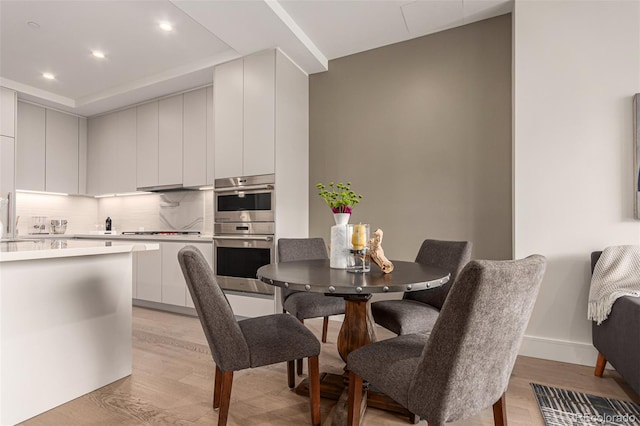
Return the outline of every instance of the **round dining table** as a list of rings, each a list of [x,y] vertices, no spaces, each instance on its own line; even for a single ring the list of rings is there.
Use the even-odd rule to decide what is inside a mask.
[[[345,317],[337,339],[338,351],[345,363],[350,352],[376,340],[375,326],[371,312],[370,303],[373,293],[391,293],[424,290],[438,287],[448,282],[451,273],[443,269],[413,262],[401,261],[393,261],[394,268],[391,273],[385,274],[372,262],[370,272],[350,272],[344,269],[330,268],[329,259],[309,260],[273,263],[260,267],[257,272],[257,278],[268,284],[292,290],[323,293],[328,297],[343,297],[345,301]]]

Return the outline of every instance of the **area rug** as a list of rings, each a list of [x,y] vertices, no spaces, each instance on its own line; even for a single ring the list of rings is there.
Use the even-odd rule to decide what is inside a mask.
[[[616,426],[623,426],[640,425],[640,406],[632,402],[617,400],[538,384],[531,383],[535,395],[546,426],[575,426],[579,425]]]

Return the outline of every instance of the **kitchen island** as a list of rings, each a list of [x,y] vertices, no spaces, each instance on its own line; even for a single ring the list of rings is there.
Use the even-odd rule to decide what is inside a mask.
[[[131,374],[132,256],[133,251],[158,250],[160,245],[154,243],[68,240],[47,239],[0,243],[0,424],[14,424],[25,420]]]

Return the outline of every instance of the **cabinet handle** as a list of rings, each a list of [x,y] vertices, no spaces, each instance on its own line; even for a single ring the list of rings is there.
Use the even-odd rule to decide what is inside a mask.
[[[267,242],[273,241],[273,237],[271,236],[213,236],[214,241],[215,240],[250,240],[269,241]]]

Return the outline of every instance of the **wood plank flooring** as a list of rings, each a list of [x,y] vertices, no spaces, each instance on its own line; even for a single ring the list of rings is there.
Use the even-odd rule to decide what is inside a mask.
[[[217,413],[211,408],[215,370],[207,343],[197,318],[133,307],[133,371],[132,375],[24,422],[28,426],[53,425],[214,425],[217,421]],[[552,386],[563,387],[598,395],[640,402],[640,398],[611,370],[606,370],[602,379],[593,376],[593,368],[519,356],[511,378],[507,395],[507,412],[510,425],[543,425],[542,419],[529,384],[532,381]],[[229,425],[309,425],[310,419],[308,400],[290,391],[287,386],[286,368],[284,364],[242,371],[234,373]],[[341,373],[343,365],[335,346],[340,323],[330,320],[328,342],[324,344],[320,358],[320,370]],[[364,425],[408,425],[406,418],[374,409],[368,409],[364,419]],[[451,425],[493,425],[492,411],[490,407],[478,415]],[[321,414],[324,422],[336,402],[322,399]],[[320,337],[322,320],[308,320],[304,323]],[[391,337],[391,333],[379,328],[379,339]]]

